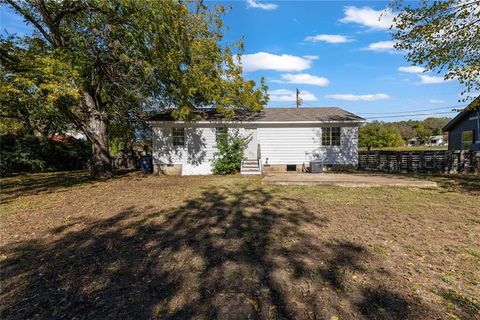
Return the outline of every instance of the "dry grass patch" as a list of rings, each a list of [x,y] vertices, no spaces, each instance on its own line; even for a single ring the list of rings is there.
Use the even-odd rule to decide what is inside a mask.
[[[108,319],[197,318],[326,319],[337,318],[390,319],[477,319],[480,314],[478,297],[480,277],[477,252],[480,245],[479,201],[476,193],[446,187],[429,190],[402,188],[350,188],[262,186],[259,178],[229,177],[155,177],[131,173],[103,182],[90,180],[84,172],[24,176],[3,179],[0,239],[2,289],[0,293],[1,317],[11,319],[44,318],[103,318]]]

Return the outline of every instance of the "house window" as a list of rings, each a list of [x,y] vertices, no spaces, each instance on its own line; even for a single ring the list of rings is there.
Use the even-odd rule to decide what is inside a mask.
[[[471,145],[473,144],[473,130],[468,130],[470,131],[463,131],[462,134],[462,149],[465,150],[469,150]]]
[[[173,145],[176,146],[184,146],[185,144],[185,129],[183,128],[172,128]]]
[[[322,128],[322,146],[340,146],[340,127],[328,127],[326,128]]]
[[[216,141],[217,143],[220,135],[225,133],[227,132],[227,128],[223,127],[217,127],[216,129],[215,127],[215,133]]]

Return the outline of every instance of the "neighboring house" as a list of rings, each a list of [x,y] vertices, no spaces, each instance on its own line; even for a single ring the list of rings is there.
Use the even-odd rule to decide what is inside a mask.
[[[447,141],[446,143],[444,136],[440,135],[435,135],[437,136],[431,136],[427,142],[426,145],[429,146],[445,146],[447,145]]]
[[[75,131],[68,131],[62,134],[53,134],[49,136],[51,140],[58,142],[65,143],[70,143],[76,140],[86,140],[86,136],[83,133]]]
[[[420,146],[421,145],[421,141],[417,138],[412,138],[408,140],[408,146],[412,146],[412,147],[416,146]]]
[[[339,108],[266,108],[260,112],[239,114],[232,119],[227,120],[217,113],[210,110],[199,111],[199,120],[194,122],[174,121],[170,113],[157,114],[149,119],[153,132],[152,153],[155,173],[190,175],[212,173],[212,162],[216,153],[216,135],[224,130],[238,130],[244,137],[249,137],[249,141],[244,153],[244,160],[242,164],[242,173],[258,174],[267,171],[300,171],[308,168],[310,160],[318,160],[326,166],[356,166],[358,159],[358,127],[365,119]]]
[[[479,133],[480,129],[480,96],[479,96],[464,110],[444,126],[443,131],[448,132],[448,150],[480,150],[480,137]]]
[[[446,146],[447,144],[447,140],[446,142],[444,136],[440,135],[436,135],[438,136],[430,136],[427,141],[423,142],[418,138],[412,138],[408,140],[407,145],[411,147],[424,146]]]

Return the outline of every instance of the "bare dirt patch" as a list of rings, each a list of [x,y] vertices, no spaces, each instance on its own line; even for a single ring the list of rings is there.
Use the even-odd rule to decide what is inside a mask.
[[[3,179],[0,239],[0,268],[1,276],[0,309],[2,319],[88,318],[125,319],[179,318],[276,319],[349,319],[478,319],[480,314],[478,295],[480,278],[480,204],[476,194],[447,189],[371,188],[365,189],[328,187],[262,186],[259,178],[227,177],[157,177],[132,174],[101,182],[89,180],[85,173],[34,175]]]
[[[378,174],[358,173],[354,174],[348,173],[323,173],[319,174],[299,173],[288,174],[288,173],[267,174],[262,181],[264,184],[277,185],[311,185],[328,186],[351,187],[387,187],[391,186],[396,187],[434,188],[438,186],[435,181],[428,180],[399,175],[385,174]]]

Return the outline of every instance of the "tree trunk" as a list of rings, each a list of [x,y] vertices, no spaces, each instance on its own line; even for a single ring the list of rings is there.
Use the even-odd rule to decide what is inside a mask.
[[[88,111],[89,114],[87,123],[83,125],[83,130],[86,135],[92,144],[92,165],[91,172],[93,177],[98,178],[108,178],[113,176],[112,167],[109,151],[108,126],[109,121],[106,112],[100,110],[103,109],[97,105],[99,104],[88,92],[83,92],[83,101],[82,101],[84,109]]]
[[[111,161],[109,152],[108,131],[108,120],[104,117],[92,117],[89,126],[94,129],[94,133],[90,139],[92,146],[92,176],[99,178],[108,178],[113,175]]]

